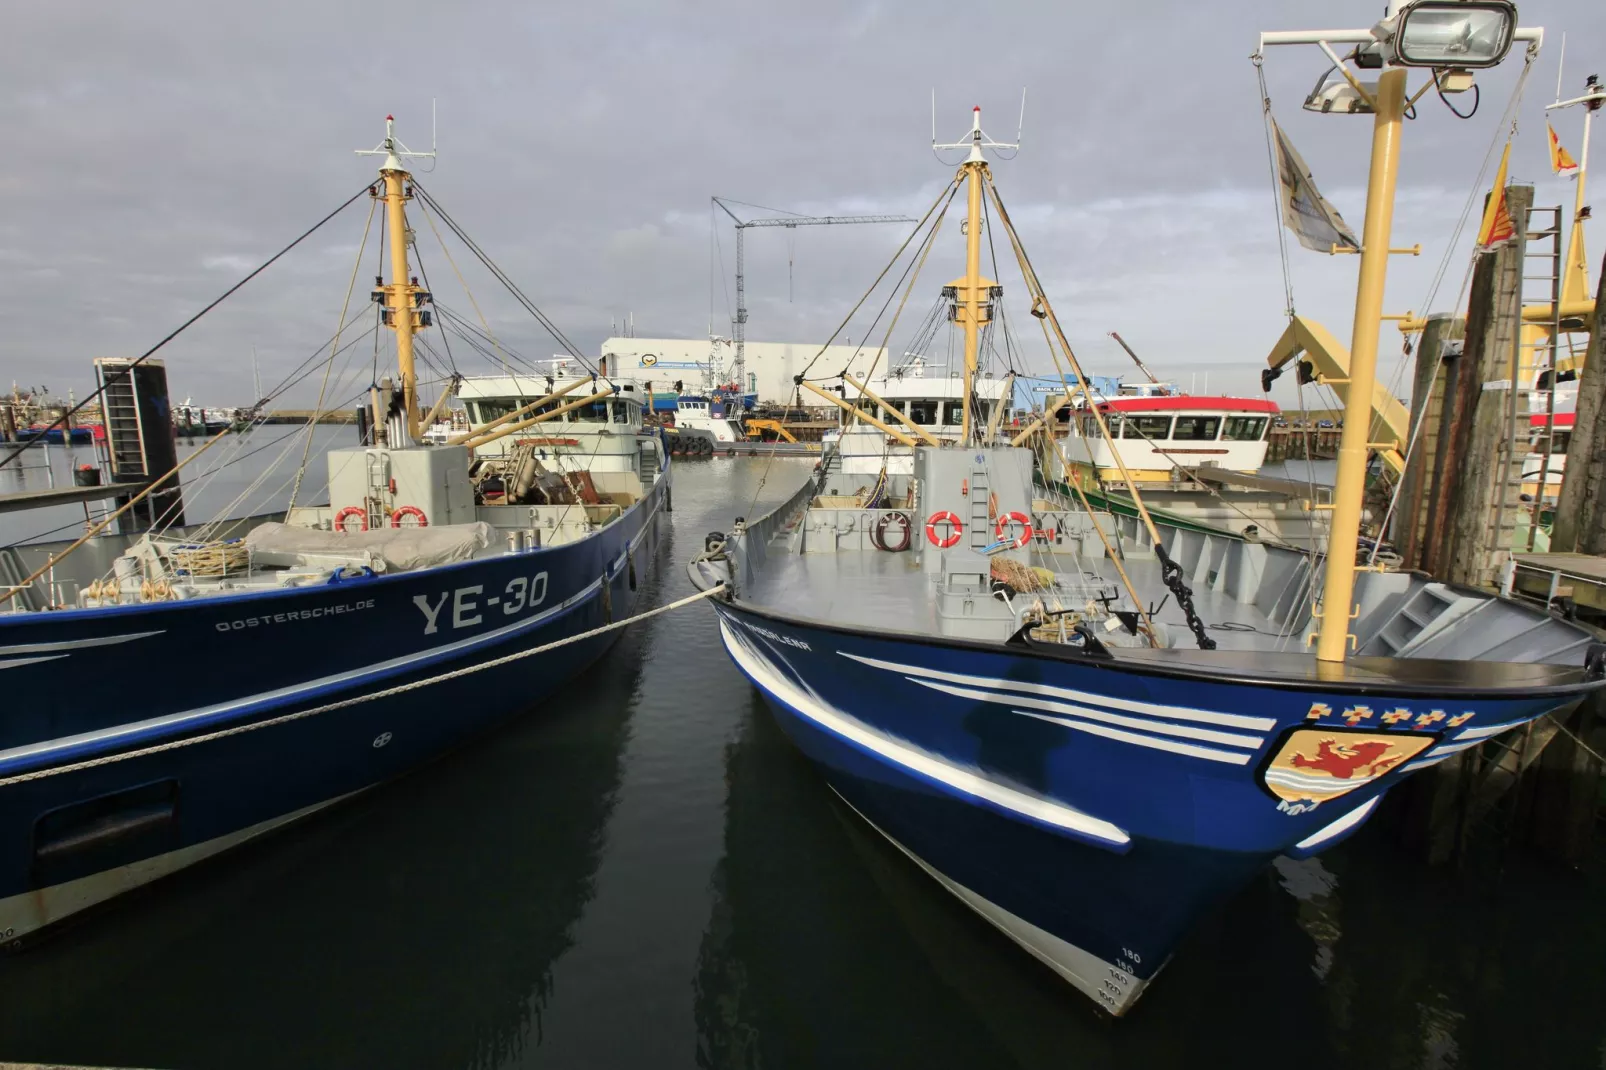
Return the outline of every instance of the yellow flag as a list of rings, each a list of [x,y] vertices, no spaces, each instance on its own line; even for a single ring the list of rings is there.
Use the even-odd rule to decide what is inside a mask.
[[[1494,183],[1493,189],[1487,201],[1476,244],[1485,248],[1513,238],[1516,233],[1509,212],[1506,199],[1506,183],[1511,146],[1508,140],[1503,152]]]
[[[1547,126],[1551,164],[1554,172],[1558,175],[1565,177],[1576,177],[1579,169],[1577,163],[1560,143],[1558,136],[1552,126],[1547,121]]]

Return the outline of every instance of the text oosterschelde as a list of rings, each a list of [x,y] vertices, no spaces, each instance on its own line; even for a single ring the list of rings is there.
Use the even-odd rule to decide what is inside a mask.
[[[214,626],[220,632],[245,629],[256,626],[304,621],[373,608],[375,604],[373,598],[352,603],[301,610],[295,610],[221,622],[217,622]]]

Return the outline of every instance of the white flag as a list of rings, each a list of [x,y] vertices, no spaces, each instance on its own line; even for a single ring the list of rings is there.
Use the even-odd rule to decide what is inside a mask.
[[[1359,242],[1337,211],[1319,192],[1309,169],[1280,127],[1273,119],[1280,185],[1280,200],[1284,224],[1296,235],[1301,245],[1314,251],[1331,252],[1335,245],[1341,248],[1359,249]]]

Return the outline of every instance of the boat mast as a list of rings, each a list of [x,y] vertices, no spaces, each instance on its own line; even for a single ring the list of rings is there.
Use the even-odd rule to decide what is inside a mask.
[[[970,155],[962,167],[967,175],[966,271],[960,316],[964,329],[964,373],[962,423],[960,441],[962,447],[969,446],[971,441],[973,391],[979,365],[979,333],[984,320],[982,281],[980,276],[982,191],[988,166],[982,155],[982,133],[980,125],[980,106],[973,108],[973,123]]]
[[[1448,0],[1418,0],[1404,5],[1391,0],[1383,21],[1367,29],[1262,33],[1255,56],[1258,63],[1267,45],[1319,45],[1348,84],[1356,102],[1348,111],[1374,114],[1366,213],[1363,229],[1343,425],[1340,442],[1316,648],[1319,662],[1343,663],[1351,641],[1357,551],[1368,456],[1377,359],[1403,120],[1407,106],[1406,81],[1409,67],[1428,68],[1435,86],[1443,73],[1461,90],[1471,87],[1471,70],[1499,65],[1514,40],[1526,40],[1535,52],[1543,35],[1542,29],[1516,29],[1516,7],[1507,0],[1490,0],[1477,6]],[[1332,47],[1351,43],[1377,62],[1357,65],[1381,70],[1376,84],[1362,85]]]
[[[933,150],[968,149],[970,153],[960,169],[960,176],[967,182],[966,275],[945,287],[944,295],[955,300],[954,319],[964,330],[963,412],[959,444],[963,447],[971,444],[973,424],[972,403],[980,359],[979,348],[980,332],[991,319],[993,293],[997,283],[981,276],[982,209],[984,184],[991,178],[983,153],[984,148],[1018,149],[1020,143],[999,143],[984,134],[980,124],[980,106],[973,108],[972,127],[963,141],[939,145],[935,138],[935,107],[933,103]],[[1024,116],[1024,97],[1023,93],[1022,120]]]
[[[1406,69],[1396,67],[1382,72],[1377,86],[1370,171],[1351,344],[1348,388],[1339,448],[1316,658],[1339,663],[1346,658],[1355,579],[1355,567],[1366,475],[1373,394],[1405,101]]]
[[[411,176],[401,161],[405,157],[433,157],[436,153],[412,153],[394,136],[394,116],[386,115],[386,137],[375,150],[359,150],[359,154],[385,156],[379,170],[384,186],[392,280],[387,284],[380,282],[374,292],[383,296],[385,321],[396,333],[398,373],[403,395],[404,421],[409,440],[415,445],[422,442],[413,349],[413,333],[428,324],[417,297],[424,292],[411,275],[407,251],[411,235],[405,219],[405,203],[412,195],[407,183]]]

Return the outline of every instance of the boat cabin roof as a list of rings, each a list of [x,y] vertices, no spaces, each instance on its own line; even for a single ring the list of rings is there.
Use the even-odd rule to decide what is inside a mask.
[[[1184,395],[1155,395],[1157,396],[1118,398],[1102,401],[1098,406],[1101,411],[1127,413],[1192,411],[1276,414],[1281,411],[1275,402],[1265,399],[1219,396],[1207,397]]]

